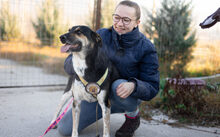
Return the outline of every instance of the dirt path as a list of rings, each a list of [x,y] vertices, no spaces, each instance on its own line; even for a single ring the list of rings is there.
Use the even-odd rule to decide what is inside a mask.
[[[67,83],[67,78],[63,76],[59,75],[49,74],[47,73],[42,69],[38,67],[29,66],[25,66],[18,63],[17,62],[5,59],[0,59],[0,87],[13,86],[30,86],[49,85],[59,85],[63,84],[63,85]]]

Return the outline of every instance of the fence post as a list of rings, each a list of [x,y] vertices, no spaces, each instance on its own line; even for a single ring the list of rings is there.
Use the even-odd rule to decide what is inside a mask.
[[[99,29],[101,27],[100,23],[101,25],[101,0],[95,0],[94,2],[94,6],[93,21],[93,30],[95,30],[95,31]]]

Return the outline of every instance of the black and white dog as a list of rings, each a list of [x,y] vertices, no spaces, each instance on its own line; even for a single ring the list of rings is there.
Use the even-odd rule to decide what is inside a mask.
[[[60,48],[62,52],[68,52],[72,53],[72,57],[73,67],[76,75],[70,77],[69,82],[67,89],[71,87],[71,91],[65,90],[65,91],[62,97],[61,102],[58,106],[52,122],[57,118],[62,107],[69,98],[73,96],[74,97],[72,113],[73,115],[73,122],[72,137],[78,137],[78,128],[80,108],[80,104],[83,99],[89,102],[93,102],[98,101],[102,109],[103,123],[103,137],[110,137],[110,109],[109,94],[111,87],[113,81],[119,78],[118,73],[116,69],[109,60],[106,55],[101,49],[102,45],[101,37],[97,33],[93,31],[88,27],[84,26],[74,26],[68,32],[60,36],[61,43],[66,44]],[[72,84],[70,87],[70,83]]]

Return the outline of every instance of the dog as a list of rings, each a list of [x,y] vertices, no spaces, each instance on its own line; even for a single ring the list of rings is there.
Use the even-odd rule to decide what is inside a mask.
[[[58,106],[55,114],[53,118],[52,122],[56,119],[66,101],[73,96],[74,98],[72,111],[73,117],[73,122],[72,137],[78,137],[78,128],[80,108],[80,104],[83,99],[89,102],[93,102],[98,101],[99,105],[101,106],[103,119],[103,137],[110,137],[110,103],[109,99],[111,87],[112,82],[119,78],[119,74],[118,72],[102,49],[103,44],[100,36],[96,32],[92,31],[89,27],[85,26],[74,26],[66,33],[60,36],[60,41],[65,45],[61,47],[61,52],[68,52],[72,54],[72,59],[74,71],[74,75],[69,78],[67,86],[63,95],[61,99],[61,103]]]

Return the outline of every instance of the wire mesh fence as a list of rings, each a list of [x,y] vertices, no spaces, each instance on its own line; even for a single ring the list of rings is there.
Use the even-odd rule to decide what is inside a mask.
[[[5,17],[5,21],[7,20],[11,23],[11,27],[17,27],[19,31],[19,37],[14,42],[10,42],[9,36],[4,34],[2,29],[0,29],[0,83],[0,87],[20,86],[55,85],[64,85],[67,81],[67,77],[63,71],[63,62],[67,54],[60,54],[59,49],[59,36],[70,28],[75,25],[87,25],[94,28],[94,22],[95,20],[94,15],[98,12],[94,5],[99,1],[97,0],[84,0],[80,1],[76,0],[37,0],[33,1],[27,0],[0,0],[0,5],[1,15],[9,15]],[[218,38],[220,31],[219,25],[215,25],[215,30],[211,29],[205,31],[198,28],[198,25],[196,25],[198,42],[197,46],[194,49],[193,55],[196,60],[188,64],[189,65],[188,69],[191,71],[202,69],[208,66],[213,69],[219,68],[220,56],[219,46],[220,42]],[[100,27],[109,28],[112,24],[112,14],[116,5],[121,0],[101,0],[101,20]],[[142,0],[135,0],[141,7],[142,15],[140,29],[143,33],[143,25],[145,21],[146,14],[144,8],[148,8],[150,10],[155,7],[155,1],[149,2],[145,2]],[[51,34],[48,36],[44,35],[43,31],[47,31],[46,27],[50,27]],[[43,69],[45,65],[51,72],[55,72],[54,77]],[[43,15],[45,20],[44,25],[39,23],[39,21]],[[40,25],[46,28],[40,28],[34,27],[34,23],[36,24],[37,21]],[[45,4],[46,1],[55,2],[51,4]],[[61,70],[54,64],[59,61],[59,67]],[[0,23],[0,28],[3,26],[2,19]],[[15,30],[10,36],[15,36]],[[58,71],[62,71],[62,75],[59,75]],[[194,13],[194,17],[200,15]],[[44,41],[47,45],[41,45]],[[5,9],[3,14],[2,9]],[[12,17],[13,14],[16,17]],[[194,24],[198,24],[198,21]],[[57,24],[54,27],[53,24]],[[37,31],[39,31],[39,36],[37,32]],[[61,31],[57,29],[61,29]],[[41,29],[41,31],[37,30]],[[54,47],[56,48],[49,48]],[[32,67],[37,66],[39,67]]]
[[[58,34],[54,35],[55,37],[59,38],[59,35],[66,31],[72,26],[81,24],[88,25],[92,22],[90,16],[93,16],[93,7],[94,1],[88,0],[79,1],[77,0],[38,0],[34,1],[24,0],[0,0],[0,7],[1,15],[5,15],[0,17],[2,19],[4,19],[0,21],[0,37],[0,87],[8,87],[31,86],[65,85],[67,82],[67,77],[63,71],[63,63],[64,59],[67,55],[60,54],[58,45],[62,44],[58,42],[56,46],[52,44],[51,43],[54,34],[56,30],[49,36],[45,36],[43,30],[48,28],[43,28],[39,33],[39,38],[36,32],[37,31],[34,27],[34,23],[39,22],[39,18],[42,16],[45,18],[47,18],[44,23],[46,27],[46,25],[64,30],[58,32]],[[4,30],[10,29],[10,27],[19,29],[19,33],[7,35],[4,34]],[[10,38],[11,36],[18,37],[18,39],[12,39],[12,43]],[[42,45],[42,43],[49,43],[52,45]],[[60,64],[59,66],[55,65],[58,61]],[[10,26],[4,26],[7,22]],[[56,27],[51,25],[56,24]],[[61,73],[59,72],[56,74],[57,71],[61,71]],[[60,18],[56,18],[57,15]]]
[[[49,74],[42,69],[42,68],[31,66],[26,66],[19,64],[23,62],[21,62],[17,63],[17,62],[5,59],[0,59],[0,86],[1,88],[16,87],[24,87],[43,86],[64,86],[67,82],[67,78],[64,76],[52,74]]]

